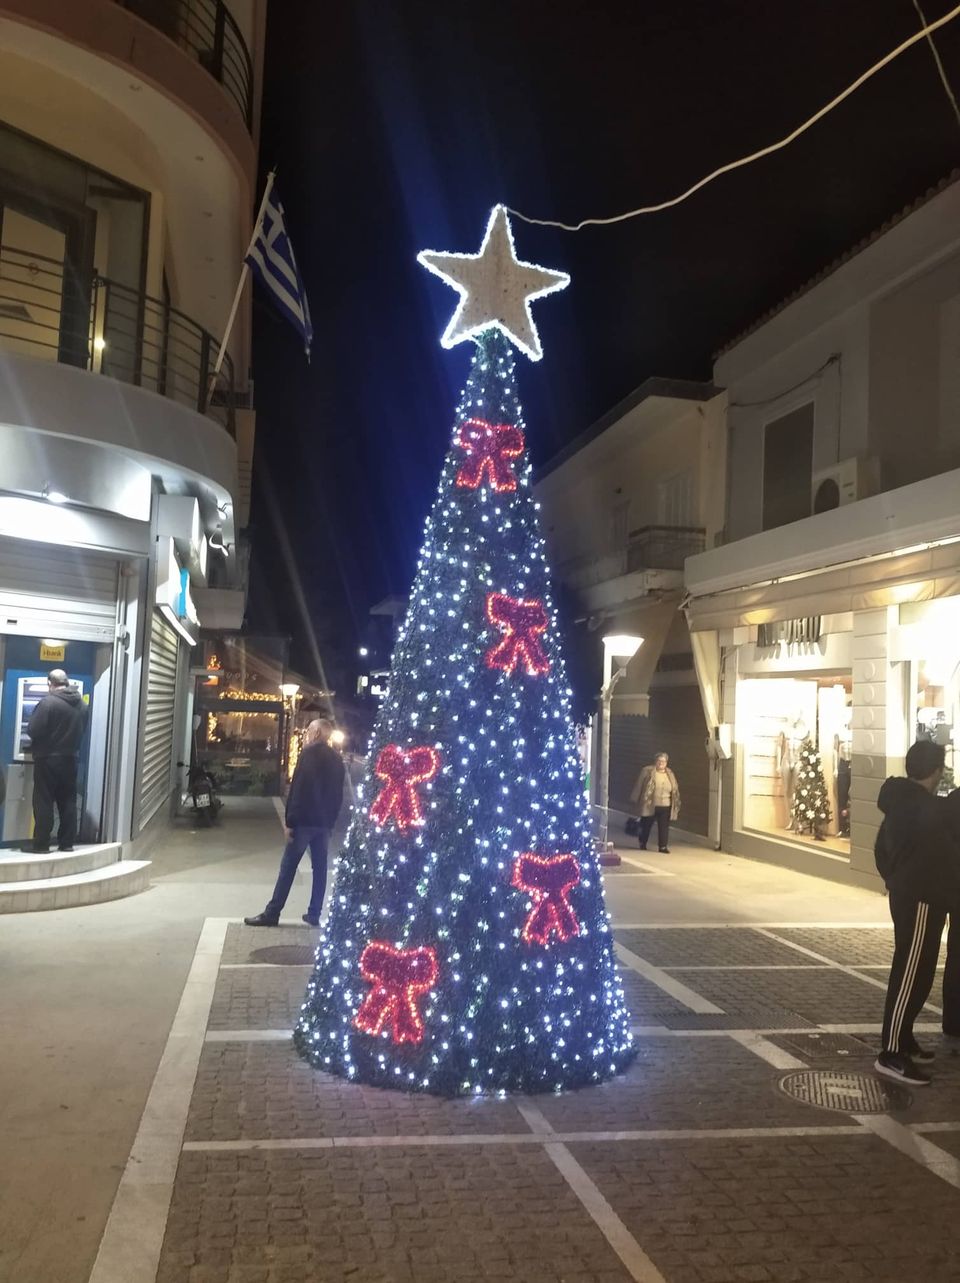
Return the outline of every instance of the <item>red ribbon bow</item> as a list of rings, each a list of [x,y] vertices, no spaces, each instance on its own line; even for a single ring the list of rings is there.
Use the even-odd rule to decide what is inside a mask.
[[[546,631],[548,620],[543,604],[538,600],[514,599],[501,593],[489,593],[486,600],[486,613],[490,623],[504,631],[505,635],[485,656],[488,667],[502,669],[511,675],[521,661],[528,676],[542,675],[550,669],[550,663],[539,637]]]
[[[425,824],[416,785],[434,779],[439,769],[441,755],[432,748],[424,746],[405,749],[395,743],[384,747],[378,756],[375,772],[386,783],[370,807],[369,814],[377,825],[383,826],[392,814],[401,830]]]
[[[424,1024],[417,1005],[417,998],[432,987],[438,977],[439,971],[434,948],[424,946],[411,949],[398,949],[384,941],[373,941],[365,947],[360,959],[361,976],[372,986],[354,1019],[354,1025],[362,1031],[375,1036],[379,1035],[387,1022],[392,1022],[391,1036],[395,1043],[419,1043],[423,1038]]]
[[[511,461],[522,454],[524,447],[524,437],[521,430],[510,424],[492,424],[476,417],[463,421],[455,443],[467,452],[468,458],[461,464],[456,477],[456,486],[476,490],[486,477],[492,489],[499,492],[516,491],[517,483]]]
[[[535,903],[527,918],[522,933],[523,941],[548,944],[551,933],[555,932],[561,941],[566,941],[579,933],[579,923],[568,899],[568,892],[581,881],[579,862],[569,853],[546,858],[525,852],[514,859],[512,886],[530,894]]]

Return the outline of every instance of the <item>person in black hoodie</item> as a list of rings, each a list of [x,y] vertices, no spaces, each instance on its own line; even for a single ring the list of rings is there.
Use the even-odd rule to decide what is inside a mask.
[[[955,902],[950,906],[945,965],[942,986],[942,1027],[944,1035],[955,1040],[960,1039],[960,902]],[[960,854],[960,789],[954,789],[942,802],[947,815],[948,829],[956,849]]]
[[[300,754],[286,802],[285,820],[287,843],[281,859],[280,869],[271,899],[262,913],[243,919],[248,926],[277,926],[301,859],[309,845],[313,876],[310,904],[302,920],[311,926],[318,926],[326,885],[328,842],[342,803],[345,770],[342,756],[328,743],[334,727],[328,719],[315,719],[307,728],[304,747]]]
[[[87,725],[88,709],[77,689],[71,685],[64,669],[52,669],[48,675],[48,694],[39,701],[30,717],[27,728],[34,767],[33,809],[34,813],[34,852],[40,854],[49,852],[55,805],[59,817],[58,846],[61,852],[72,851],[77,831],[77,813],[76,796],[79,748]]]
[[[960,902],[960,852],[952,838],[943,801],[935,797],[945,762],[944,746],[920,740],[909,748],[905,762],[907,778],[889,777],[880,788],[877,804],[884,816],[875,845],[875,862],[888,890],[895,935],[895,949],[888,986],[883,1025],[883,1048],[874,1065],[877,1073],[918,1086],[930,1083],[930,1075],[917,1063],[933,1061],[933,1054],[919,1047],[912,1026],[931,990],[946,916],[950,907]]]

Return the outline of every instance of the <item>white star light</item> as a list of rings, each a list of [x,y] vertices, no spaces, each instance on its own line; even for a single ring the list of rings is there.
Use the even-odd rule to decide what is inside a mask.
[[[516,257],[511,226],[506,208],[497,204],[491,211],[482,245],[477,255],[423,251],[417,255],[420,263],[459,292],[460,302],[441,339],[442,347],[449,348],[474,337],[489,328],[497,328],[533,361],[540,360],[543,354],[530,306],[531,300],[565,288],[571,279],[567,274],[520,261]]]

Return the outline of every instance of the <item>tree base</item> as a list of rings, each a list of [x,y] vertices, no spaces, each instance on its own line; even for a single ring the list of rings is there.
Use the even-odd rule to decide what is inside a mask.
[[[428,1080],[423,1077],[422,1056],[418,1048],[411,1048],[409,1066],[406,1071],[401,1067],[402,1055],[385,1040],[373,1039],[371,1049],[360,1052],[354,1047],[349,1061],[323,1052],[307,1032],[298,1027],[292,1039],[300,1056],[316,1069],[354,1083],[403,1092],[426,1094],[449,1099],[461,1097],[554,1094],[599,1085],[625,1072],[636,1057],[639,1048],[635,1043],[616,1055],[603,1057],[603,1069],[584,1062],[583,1066],[567,1066],[562,1074],[551,1072],[550,1063],[504,1064],[487,1074],[485,1083],[471,1082],[468,1076],[476,1073],[466,1057],[463,1069],[450,1066],[434,1070]],[[390,1064],[381,1062],[377,1056],[386,1054],[388,1046]]]

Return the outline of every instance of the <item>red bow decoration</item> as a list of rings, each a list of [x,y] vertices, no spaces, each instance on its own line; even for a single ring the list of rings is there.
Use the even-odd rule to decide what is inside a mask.
[[[387,1022],[392,1022],[391,1036],[395,1043],[420,1043],[423,1037],[424,1025],[417,1004],[417,998],[431,988],[436,981],[439,971],[434,949],[426,946],[409,949],[398,949],[384,941],[373,941],[365,947],[360,959],[361,976],[372,986],[354,1019],[354,1025],[362,1031],[374,1036],[379,1035]]]
[[[500,492],[515,491],[518,485],[511,461],[522,454],[524,447],[524,437],[521,430],[510,424],[491,424],[479,418],[471,418],[463,421],[455,443],[467,452],[468,458],[461,464],[456,477],[456,486],[477,490],[485,476],[493,490]]]
[[[441,755],[432,748],[423,746],[406,749],[394,743],[384,747],[378,756],[375,771],[380,778],[387,781],[370,807],[369,814],[377,825],[383,826],[392,814],[401,830],[425,824],[416,785],[434,779],[439,769]]]
[[[485,655],[488,667],[502,669],[510,675],[522,661],[528,676],[542,675],[550,669],[550,663],[540,638],[547,628],[548,620],[543,604],[538,600],[514,599],[501,593],[489,593],[486,600],[486,613],[490,623],[504,632],[504,637]]]
[[[579,934],[579,923],[568,899],[568,892],[581,881],[579,862],[569,853],[546,858],[525,852],[514,859],[512,882],[513,886],[530,894],[535,903],[527,918],[522,933],[525,942],[547,945],[551,934],[555,931],[561,942]]]

